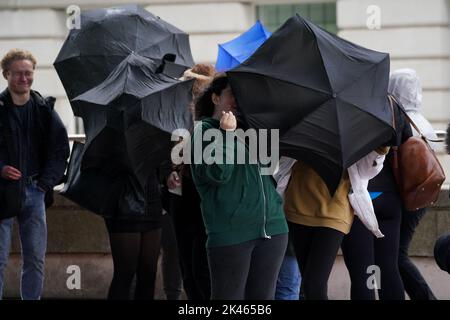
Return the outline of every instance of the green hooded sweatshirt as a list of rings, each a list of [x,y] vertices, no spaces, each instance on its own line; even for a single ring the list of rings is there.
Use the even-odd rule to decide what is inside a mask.
[[[288,229],[282,204],[282,200],[275,188],[275,183],[272,176],[261,175],[259,164],[249,164],[249,153],[245,143],[238,139],[231,143],[227,143],[225,136],[226,132],[220,128],[220,123],[217,119],[207,118],[195,127],[191,143],[191,167],[193,179],[201,198],[201,208],[208,238],[206,246],[211,247],[229,246],[260,238],[269,238],[274,235],[287,233]],[[216,134],[222,135],[222,139],[212,139],[213,141],[203,141],[202,137],[207,129],[216,129]],[[245,150],[245,159],[247,159],[244,164],[236,164],[237,154],[238,149]],[[212,161],[223,156],[222,164]],[[196,147],[195,141],[199,141]]]

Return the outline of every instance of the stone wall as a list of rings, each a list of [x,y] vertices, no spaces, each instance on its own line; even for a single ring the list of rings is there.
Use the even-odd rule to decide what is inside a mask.
[[[55,195],[55,205],[47,212],[48,230],[48,247],[46,263],[46,276],[44,298],[87,299],[104,299],[107,294],[108,287],[112,277],[113,269],[107,232],[102,218],[81,208],[59,195]],[[415,234],[410,252],[411,256],[423,258],[428,258],[429,263],[434,264],[433,257],[433,248],[435,240],[442,234],[450,231],[450,201],[447,190],[443,190],[438,201],[434,207],[430,208],[428,214],[424,217]],[[19,297],[20,261],[19,241],[17,234],[17,225],[14,231],[11,256],[5,275],[4,297]],[[67,268],[72,265],[79,266],[81,273],[81,289],[68,290],[66,283],[68,277]],[[163,295],[161,288],[161,275],[158,271],[158,283],[155,297],[162,299]],[[342,270],[341,266],[336,270]]]

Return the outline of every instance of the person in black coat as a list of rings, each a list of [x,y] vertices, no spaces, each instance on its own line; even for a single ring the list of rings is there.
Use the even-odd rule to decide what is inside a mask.
[[[440,269],[450,274],[450,232],[442,235],[436,240],[434,247],[434,257],[436,262]],[[450,154],[450,125],[449,123],[446,133],[446,141],[445,139],[446,149],[447,153]],[[449,196],[450,198],[450,193]]]
[[[110,187],[117,189],[110,194],[118,196],[107,200],[109,204],[105,212],[104,219],[109,236],[114,269],[113,276],[108,293],[108,300],[129,300],[133,279],[136,278],[136,284],[133,297],[136,300],[154,300],[154,294],[158,259],[160,250],[163,206],[161,186],[170,172],[170,163],[168,159],[162,163],[148,175],[144,190],[136,189],[137,194],[131,191],[131,177],[124,173],[117,177],[116,182]],[[127,196],[131,194],[139,198],[139,203],[128,198],[122,201],[122,194]],[[130,206],[134,203],[135,207]]]
[[[2,294],[3,282],[3,274],[8,260],[13,222],[15,216],[19,225],[23,264],[22,263],[21,295],[22,299],[40,299],[43,287],[44,273],[44,266],[47,238],[47,230],[45,214],[45,207],[51,205],[54,186],[61,183],[66,167],[69,154],[69,144],[66,130],[54,108],[55,98],[43,98],[38,92],[31,90],[36,62],[32,54],[24,50],[14,49],[9,51],[1,61],[3,75],[9,86],[0,95],[0,283],[0,299]]]
[[[421,273],[409,256],[409,248],[414,236],[415,231],[423,217],[426,215],[427,208],[422,208],[415,210],[408,210],[403,207],[401,220],[399,258],[399,268],[405,290],[411,300],[436,300],[434,293]],[[408,115],[424,136],[428,139],[436,141],[437,137],[432,126],[425,117],[421,114],[422,98],[422,87],[418,76],[415,70],[407,68],[393,71],[390,76],[389,86],[389,90],[406,111]],[[434,141],[428,141],[431,148],[435,150],[437,146]],[[414,136],[419,136],[419,133],[411,126]]]
[[[392,147],[385,159],[382,171],[375,177],[369,181],[368,190],[371,194],[374,208],[380,229],[386,237],[377,239],[367,230],[359,219],[355,217],[349,234],[345,236],[341,246],[345,263],[349,272],[351,280],[351,300],[375,300],[375,291],[373,286],[368,284],[368,279],[373,273],[378,282],[378,292],[380,300],[405,300],[404,288],[398,265],[400,239],[401,221],[403,206],[396,182],[391,164],[393,155]],[[395,118],[396,138],[394,145],[401,146],[412,134],[412,130],[398,104],[392,103]]]
[[[207,258],[206,243],[207,237],[200,206],[200,198],[192,178],[189,164],[182,164],[180,165],[173,165],[173,170],[167,178],[167,185],[170,192],[169,199],[170,213],[173,217],[173,219],[179,253],[184,289],[189,300],[209,300],[211,291],[210,272]],[[216,71],[212,65],[204,64],[197,64],[192,69],[188,69],[184,74],[184,79],[195,78],[192,92],[193,96],[193,100],[190,107],[191,112],[195,114],[194,105],[195,101],[203,92],[210,83]]]

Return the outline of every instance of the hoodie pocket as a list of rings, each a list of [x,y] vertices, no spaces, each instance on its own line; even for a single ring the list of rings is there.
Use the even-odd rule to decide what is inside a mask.
[[[244,186],[242,186],[240,191],[239,200],[236,207],[234,209],[230,216],[230,221],[233,221],[239,214],[240,209],[242,208],[244,204],[244,200],[246,195],[246,191]]]
[[[240,200],[237,206],[230,217],[230,223],[233,228],[241,228],[245,225],[252,225],[258,223],[258,212],[260,212],[260,206],[258,202],[258,199],[252,196],[254,191],[255,190],[249,189],[253,187],[243,187],[241,191],[241,195]]]

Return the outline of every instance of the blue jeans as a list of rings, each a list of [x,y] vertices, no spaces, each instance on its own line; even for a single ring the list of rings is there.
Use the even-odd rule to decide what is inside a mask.
[[[22,209],[17,216],[22,254],[21,294],[22,300],[36,300],[40,299],[43,287],[44,275],[44,265],[47,242],[47,230],[45,212],[44,197],[45,193],[36,187],[36,183],[34,182],[25,188],[25,196]],[[13,223],[13,218],[0,220],[0,300],[2,296],[4,271],[8,261],[11,244],[11,240]]]
[[[299,269],[297,260],[295,256],[285,255],[282,264],[281,268],[278,275],[275,297],[275,300],[299,300],[300,291],[301,277]]]

